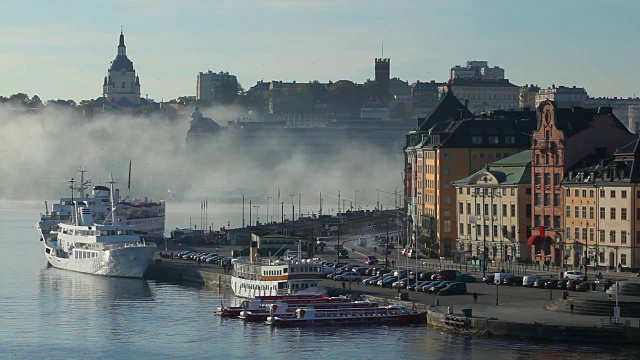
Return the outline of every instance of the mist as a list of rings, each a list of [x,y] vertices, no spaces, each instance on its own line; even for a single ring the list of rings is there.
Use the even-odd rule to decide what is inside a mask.
[[[393,207],[395,199],[393,191],[402,192],[403,155],[401,146],[395,151],[377,151],[374,145],[355,141],[345,144],[327,144],[326,148],[306,148],[304,143],[288,144],[267,139],[256,146],[247,146],[232,136],[224,136],[213,139],[197,151],[188,151],[184,141],[191,121],[188,114],[172,122],[160,116],[144,117],[108,114],[86,119],[73,112],[50,106],[38,113],[24,112],[0,106],[0,173],[2,177],[0,199],[54,199],[70,195],[68,183],[71,178],[79,179],[78,167],[86,169],[93,185],[104,185],[112,173],[122,194],[127,194],[128,168],[131,159],[131,197],[147,197],[171,201],[168,190],[182,194],[185,201],[196,201],[207,196],[210,209],[215,206],[226,207],[229,202],[241,203],[241,196],[266,209],[267,197],[271,197],[270,209],[280,191],[280,202],[290,205],[293,199],[297,213],[318,212],[322,192],[324,213],[338,209],[338,189],[346,209],[353,207],[357,189],[357,208],[374,209],[379,198],[383,208]],[[226,121],[247,116],[231,108],[207,108],[200,111],[225,127]],[[298,209],[298,194],[301,194],[302,209]]]

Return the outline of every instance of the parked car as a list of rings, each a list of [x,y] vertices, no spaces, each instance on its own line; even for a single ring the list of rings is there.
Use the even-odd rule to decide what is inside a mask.
[[[486,284],[492,285],[495,284],[495,275],[487,275],[483,278],[483,282]]]
[[[459,273],[458,271],[454,270],[441,270],[436,274],[437,276],[436,280],[447,281],[455,281],[456,277]]]
[[[526,287],[533,287],[535,282],[541,280],[541,279],[542,278],[537,275],[529,275],[523,277],[522,285]]]
[[[378,285],[382,287],[388,287],[390,288],[392,286],[393,282],[398,281],[398,277],[394,276],[387,276],[378,282]]]
[[[442,283],[429,289],[429,293],[433,294],[437,294],[438,292],[446,287],[450,284],[455,283],[452,281],[443,281]]]
[[[444,288],[437,292],[437,295],[441,296],[446,295],[463,295],[467,293],[467,290],[466,283],[462,282],[456,282],[448,285]]]
[[[545,285],[545,288],[548,289],[553,289],[558,288],[558,284],[559,280],[550,279]]]
[[[566,271],[563,276],[564,279],[571,280],[583,280],[583,281],[587,279],[586,274],[576,271]]]
[[[334,280],[339,281],[361,281],[361,275],[351,272],[345,272],[345,273],[338,275],[334,277]]]
[[[408,290],[413,291],[422,291],[417,289],[420,289],[429,282],[427,281],[418,281],[418,282],[407,287]]]
[[[577,291],[585,292],[590,290],[592,285],[590,282],[582,281],[584,282],[580,282],[575,288],[576,292]]]
[[[510,276],[510,277],[502,281],[504,285],[513,286],[522,286],[523,284],[523,277],[519,276]]]
[[[419,274],[419,280],[424,281],[430,281],[432,276],[435,273],[431,272],[424,272]]]
[[[375,276],[365,279],[361,282],[365,285],[371,285],[375,282],[376,282],[381,279],[381,277]]]
[[[372,255],[367,255],[369,256],[365,256],[364,260],[365,264],[370,265],[374,265],[378,263],[378,261],[377,257]]]
[[[348,271],[344,270],[336,270],[336,271],[331,273],[326,276],[328,280],[329,279],[333,279],[336,276],[340,275]]]
[[[422,291],[423,292],[428,293],[431,288],[439,285],[444,282],[442,281],[433,281],[427,284],[428,285],[423,286]]]
[[[582,280],[578,280],[574,279],[575,280],[570,280],[567,282],[566,289],[569,290],[576,290],[576,286],[577,286],[582,282],[583,282]]]
[[[352,272],[357,274],[361,276],[364,276],[367,269],[366,267],[358,267],[360,268],[356,268],[352,269]]]
[[[467,274],[458,274],[455,279],[456,282],[470,283],[474,283],[476,282],[476,278],[474,276]]]
[[[381,276],[385,275],[386,274],[391,272],[393,270],[385,269],[379,269],[376,274],[376,275]]]
[[[537,279],[539,280],[535,281],[532,287],[542,289],[546,288],[547,283],[552,280],[550,279]],[[524,285],[524,281],[523,279],[523,283]]]
[[[511,273],[495,273],[494,276],[494,283],[497,284],[502,284],[505,280],[514,275]]]
[[[568,280],[559,280],[557,284],[557,288],[560,289],[566,289],[567,284]]]

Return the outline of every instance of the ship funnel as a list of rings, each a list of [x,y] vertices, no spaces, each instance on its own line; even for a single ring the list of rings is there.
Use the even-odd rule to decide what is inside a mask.
[[[93,224],[93,218],[90,207],[78,207],[78,212],[77,217],[79,226],[92,226]]]
[[[250,252],[250,260],[253,264],[254,263],[258,262],[258,256],[259,258],[257,241],[252,239],[251,241]]]

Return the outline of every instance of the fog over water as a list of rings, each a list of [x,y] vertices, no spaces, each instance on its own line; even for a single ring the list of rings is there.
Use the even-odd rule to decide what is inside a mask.
[[[68,182],[71,177],[79,179],[78,167],[86,168],[93,185],[104,184],[112,172],[122,193],[126,193],[129,160],[132,160],[132,173],[131,196],[150,196],[156,199],[168,199],[170,189],[183,194],[185,199],[198,201],[202,197],[208,197],[209,206],[223,202],[222,197],[240,198],[244,194],[266,210],[266,196],[276,197],[279,187],[282,203],[291,204],[290,194],[295,194],[294,203],[298,207],[298,194],[302,192],[303,210],[306,214],[305,203],[319,204],[319,192],[323,193],[324,209],[337,209],[337,194],[340,189],[347,209],[351,206],[357,189],[358,207],[375,209],[379,188],[381,204],[386,208],[394,205],[394,190],[402,191],[401,172],[403,168],[402,148],[394,152],[373,151],[372,145],[354,141],[348,145],[329,143],[326,149],[304,149],[304,142],[286,144],[279,140],[265,141],[258,146],[246,146],[233,137],[225,136],[216,138],[205,150],[190,152],[186,150],[185,139],[190,124],[188,114],[172,122],[160,117],[141,117],[116,114],[85,119],[70,111],[48,107],[40,112],[25,112],[0,106],[0,172],[2,176],[0,198],[21,199],[54,199],[69,195]],[[211,108],[200,110],[224,127],[227,120],[243,116],[221,109]],[[334,154],[329,157],[328,148]]]

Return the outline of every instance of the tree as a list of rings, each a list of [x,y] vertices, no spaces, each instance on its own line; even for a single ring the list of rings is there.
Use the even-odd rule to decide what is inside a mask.
[[[9,98],[9,102],[14,106],[27,106],[30,101],[31,100],[27,94],[23,93],[18,93],[11,95]]]
[[[70,99],[68,100],[56,99],[58,100],[49,100],[44,104],[47,106],[63,107],[67,107],[76,108],[77,105],[75,101]]]
[[[353,113],[360,109],[366,100],[366,90],[358,87],[352,82],[347,80],[341,80],[332,84],[329,89],[327,96],[328,103],[332,105],[337,112],[343,112]]]
[[[41,100],[38,95],[34,95],[28,102],[27,105],[29,108],[36,109],[40,109],[44,107],[44,106]]]

